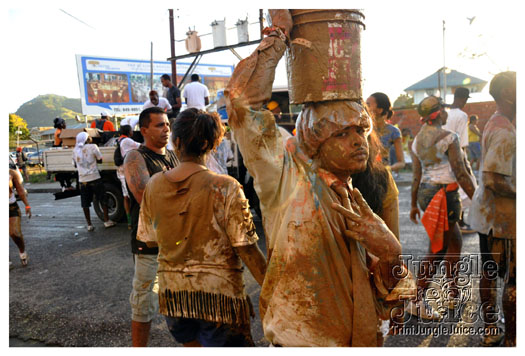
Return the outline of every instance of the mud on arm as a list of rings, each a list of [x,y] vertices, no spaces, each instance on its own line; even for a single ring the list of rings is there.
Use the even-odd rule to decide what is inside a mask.
[[[410,217],[411,221],[417,224],[417,218],[421,215],[417,205],[417,198],[419,187],[421,181],[422,175],[422,168],[421,163],[418,158],[413,151],[411,143],[407,146],[409,147],[409,152],[411,156],[413,164],[413,177],[411,189],[411,206]]]
[[[405,167],[405,162],[404,158],[402,145],[401,138],[398,138],[394,140],[394,144],[396,155],[397,162],[392,165],[391,168],[393,171],[397,171]]]
[[[158,247],[155,230],[153,227],[154,225],[152,221],[150,209],[150,203],[153,199],[151,192],[151,185],[149,186],[147,185],[144,191],[139,216],[139,221],[137,231],[137,239],[145,243],[149,248]]]
[[[483,160],[483,165],[481,168],[483,177],[483,181],[487,188],[491,190],[495,195],[515,199],[516,197],[516,186],[512,179],[513,171],[515,175],[515,161],[509,153],[516,152],[516,143],[509,131],[500,129],[490,134],[486,142],[487,146]]]
[[[243,156],[244,162],[250,174],[254,179],[254,185],[263,208],[273,206],[273,199],[278,188],[283,168],[284,156],[283,141],[272,113],[267,110],[261,110],[263,104],[270,99],[277,64],[283,55],[286,47],[284,41],[278,37],[271,36],[265,38],[252,54],[238,64],[225,91],[226,104],[228,113],[228,122],[233,131],[235,139]]]
[[[250,211],[248,201],[244,195],[243,191],[240,186],[234,188],[229,196],[225,209],[226,209],[225,219],[224,223],[226,228],[225,229],[234,250],[248,268],[259,285],[263,284],[267,266],[265,256],[257,246],[258,237],[256,233],[256,228],[253,222],[253,218]]]
[[[447,153],[449,158],[450,165],[458,183],[468,196],[471,200],[474,193],[475,189],[474,177],[470,173],[465,163],[465,157],[462,150],[459,145],[459,141],[456,137],[452,142],[448,149]]]

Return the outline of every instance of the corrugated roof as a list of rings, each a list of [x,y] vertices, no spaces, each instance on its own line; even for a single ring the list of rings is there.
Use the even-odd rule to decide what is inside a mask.
[[[453,69],[450,73],[446,75],[447,87],[453,87],[466,86],[478,84],[485,84],[488,82],[481,79],[459,72]],[[414,84],[403,90],[410,91],[432,89],[438,89],[438,83],[443,87],[443,75],[440,71],[440,80],[438,81],[438,72],[434,72],[433,74]]]

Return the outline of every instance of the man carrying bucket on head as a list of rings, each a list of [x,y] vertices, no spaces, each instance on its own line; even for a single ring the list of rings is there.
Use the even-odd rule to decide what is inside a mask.
[[[265,337],[275,346],[377,346],[381,344],[377,326],[380,318],[388,320],[390,309],[400,304],[400,295],[408,297],[415,294],[415,286],[407,269],[399,260],[401,247],[397,239],[380,218],[373,213],[357,189],[353,189],[350,174],[365,170],[369,153],[367,137],[372,129],[372,120],[361,104],[354,100],[306,102],[296,124],[298,135],[289,137],[284,144],[272,111],[261,109],[269,100],[276,67],[290,41],[292,18],[289,10],[270,10],[273,26],[263,31],[268,35],[253,54],[239,63],[225,92],[229,121],[249,172],[254,178],[255,188],[260,199],[266,235],[268,258],[268,267],[260,296],[260,310]]]

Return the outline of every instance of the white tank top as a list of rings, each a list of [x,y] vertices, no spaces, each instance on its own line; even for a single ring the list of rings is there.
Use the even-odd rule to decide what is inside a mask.
[[[448,157],[445,153],[454,139],[458,135],[455,133],[451,133],[440,140],[435,144],[437,151],[437,158],[439,158],[439,162],[429,165],[425,165],[421,160],[417,151],[416,144],[418,137],[413,141],[412,149],[421,162],[422,168],[422,176],[421,183],[440,184],[447,184],[454,183],[456,179],[449,162]]]

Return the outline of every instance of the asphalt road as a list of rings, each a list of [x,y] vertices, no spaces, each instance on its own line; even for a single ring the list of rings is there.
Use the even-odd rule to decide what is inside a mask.
[[[10,346],[83,346],[126,347],[131,345],[129,296],[133,273],[133,262],[130,248],[129,231],[124,223],[106,230],[92,212],[96,231],[90,233],[86,230],[79,197],[56,201],[51,193],[33,193],[29,195],[34,217],[29,220],[24,216],[22,226],[29,257],[29,265],[25,268],[20,265],[17,248],[11,240],[9,247],[9,257],[14,267],[9,272],[9,324]],[[479,335],[466,335],[462,331],[452,335],[436,335],[444,332],[436,329],[430,332],[426,328],[422,335],[409,336],[405,335],[387,336],[384,346],[478,346],[480,339]],[[422,226],[412,224],[408,219],[410,186],[400,186],[400,231],[404,253],[417,257],[423,255],[427,248],[427,238]],[[252,322],[252,334],[257,346],[266,346],[257,309],[259,288],[247,270],[245,276],[246,286],[256,310],[256,317]],[[150,339],[150,346],[168,347],[179,346],[169,333],[161,315],[154,319]],[[467,309],[458,315],[447,318],[445,323],[422,324],[412,319],[406,322],[406,328],[413,330],[421,326],[434,327],[441,325],[452,328],[465,325]],[[464,235],[463,255],[476,254],[478,250],[477,234]],[[474,307],[478,304],[477,282],[474,277],[470,286],[472,295],[469,303]],[[265,251],[264,238],[260,220],[256,220],[260,248]],[[479,327],[480,321],[469,325]]]

